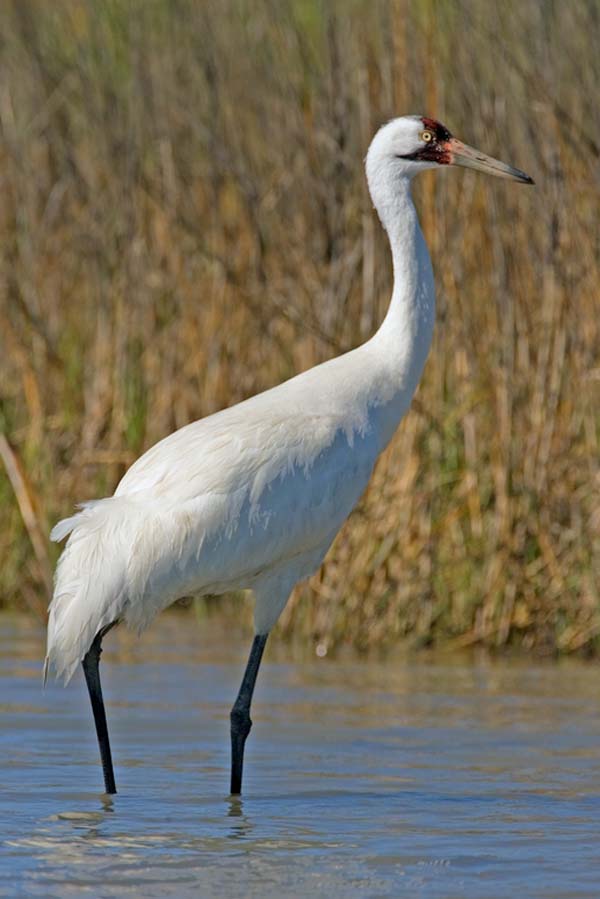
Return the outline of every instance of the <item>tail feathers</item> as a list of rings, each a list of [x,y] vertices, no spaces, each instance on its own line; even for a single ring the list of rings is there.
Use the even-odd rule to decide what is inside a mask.
[[[59,521],[50,532],[50,539],[54,542],[61,542],[64,538],[70,534],[83,514],[80,512],[70,517]],[[83,504],[80,508],[84,508]]]
[[[44,666],[44,683],[50,667],[54,668],[57,676],[68,682],[99,631],[121,617],[127,600],[126,579],[128,555],[136,516],[131,514],[131,503],[124,498],[112,497],[84,504],[78,513],[58,523],[51,532],[51,539],[58,541],[70,535],[57,567],[54,594],[49,610],[47,653]]]
[[[115,511],[121,512],[126,504],[126,500],[112,496],[110,497],[79,503],[76,507],[80,510],[75,514],[58,522],[51,531],[50,538],[53,542],[60,542],[77,528],[85,526],[91,531],[95,531],[113,517]]]

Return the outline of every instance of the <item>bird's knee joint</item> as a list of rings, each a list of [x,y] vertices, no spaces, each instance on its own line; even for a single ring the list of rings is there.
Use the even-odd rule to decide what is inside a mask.
[[[252,721],[247,708],[241,708],[234,706],[231,711],[230,716],[231,727],[232,733],[239,734],[247,736],[252,726]]]

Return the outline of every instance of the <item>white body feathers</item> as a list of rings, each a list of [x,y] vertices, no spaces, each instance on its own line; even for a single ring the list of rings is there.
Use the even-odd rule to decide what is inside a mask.
[[[377,134],[367,156],[367,172],[372,198],[390,238],[394,264],[394,292],[386,319],[374,337],[362,346],[237,405],[182,428],[147,451],[127,472],[112,497],[86,503],[78,514],[59,523],[50,534],[55,541],[70,535],[57,567],[54,597],[49,612],[47,663],[68,680],[101,628],[120,618],[139,631],[176,598],[192,593],[217,594],[240,588],[252,589],[256,597],[255,624],[258,633],[267,633],[276,622],[294,584],[316,571],[336,534],[365,489],[377,457],[389,441],[411,401],[430,347],[434,317],[434,289],[430,262],[410,194],[410,176],[425,166],[414,163],[398,166],[397,143],[412,139],[418,120],[408,117],[393,121]]]

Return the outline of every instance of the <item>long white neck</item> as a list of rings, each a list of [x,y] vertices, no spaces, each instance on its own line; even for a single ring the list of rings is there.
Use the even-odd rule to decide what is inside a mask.
[[[429,255],[411,196],[409,177],[401,177],[394,180],[393,185],[380,183],[377,178],[369,180],[372,196],[381,220],[388,234],[393,258],[394,286],[388,313],[371,343],[376,353],[379,369],[383,372],[384,383],[379,384],[380,401],[390,406],[390,416],[398,419],[389,423],[394,428],[408,407],[418,384],[432,341],[435,313],[435,297],[433,275]]]

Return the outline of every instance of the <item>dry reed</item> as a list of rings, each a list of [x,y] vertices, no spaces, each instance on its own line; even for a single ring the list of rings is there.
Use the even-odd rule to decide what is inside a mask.
[[[438,322],[432,354],[412,411],[381,461],[369,490],[317,576],[297,589],[282,626],[333,644],[347,639],[367,648],[405,637],[415,643],[513,645],[544,650],[595,650],[600,647],[598,470],[600,114],[595,98],[600,77],[600,12],[597,2],[380,0],[376,2],[132,0],[12,1],[0,9],[0,412],[7,476],[0,472],[0,593],[5,603],[35,606],[47,588],[48,564],[41,534],[78,500],[110,493],[134,456],[174,428],[252,394],[362,341],[378,326],[389,298],[391,277],[387,246],[367,197],[361,160],[375,127],[394,114],[422,112],[442,119],[459,137],[532,173],[535,190],[459,172],[423,176],[417,192],[438,283]]]

